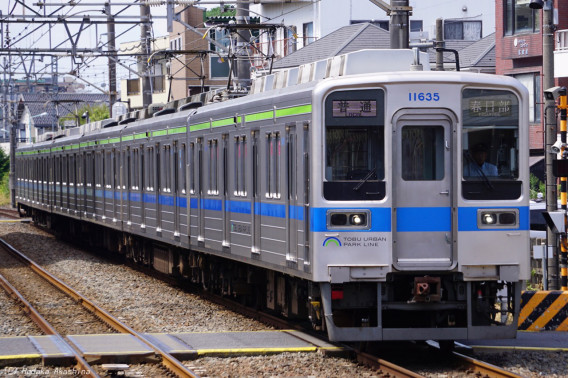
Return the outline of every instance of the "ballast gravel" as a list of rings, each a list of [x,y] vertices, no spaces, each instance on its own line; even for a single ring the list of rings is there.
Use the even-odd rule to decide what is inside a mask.
[[[270,327],[203,300],[198,297],[124,266],[107,261],[57,240],[51,235],[29,224],[15,223],[0,223],[0,236],[50,271],[117,316],[138,332],[158,333],[240,331],[266,330]],[[220,357],[203,357],[183,363],[202,377],[374,377],[384,374],[343,358],[328,357],[318,353],[283,353],[266,356]],[[568,377],[568,352],[526,351],[505,352],[496,353],[478,353],[476,357],[524,377]],[[9,297],[0,291],[0,337],[32,335],[40,334],[39,330],[29,322]],[[46,377],[49,367],[29,366],[25,367],[0,367],[0,376]],[[131,365],[125,373],[125,377],[154,377],[169,376],[160,366],[149,364]],[[430,377],[473,377],[472,373],[455,371],[431,372],[426,369],[421,374]],[[98,373],[105,377],[106,372],[97,366]]]

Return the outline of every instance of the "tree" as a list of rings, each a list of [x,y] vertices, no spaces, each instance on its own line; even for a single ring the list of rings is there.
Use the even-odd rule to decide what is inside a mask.
[[[221,7],[217,7],[206,11],[206,16],[207,18],[220,17],[234,17],[236,14],[236,10],[231,6],[225,6]]]
[[[9,155],[0,147],[0,205],[6,205],[10,203],[9,175],[10,166],[10,162]]]
[[[94,106],[86,104],[79,108],[75,111],[70,113],[59,120],[60,126],[63,126],[66,121],[73,121],[74,125],[79,119],[79,125],[86,124],[87,120],[81,116],[87,112],[88,112],[89,116],[89,122],[97,121],[109,118],[110,116],[109,108],[106,104],[102,104]]]
[[[10,166],[10,161],[9,156],[1,147],[0,150],[0,178],[4,176],[5,174],[9,172]]]

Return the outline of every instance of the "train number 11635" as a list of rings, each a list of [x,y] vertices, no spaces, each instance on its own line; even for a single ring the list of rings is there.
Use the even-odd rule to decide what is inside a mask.
[[[413,102],[417,102],[428,101],[426,102],[435,101],[439,101],[440,99],[439,93],[435,92],[436,93],[428,92],[410,92],[408,95],[409,101]]]

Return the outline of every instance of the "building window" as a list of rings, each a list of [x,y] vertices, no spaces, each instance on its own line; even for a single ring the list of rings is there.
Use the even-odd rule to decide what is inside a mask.
[[[165,92],[165,83],[164,66],[159,63],[152,66],[151,71],[151,81],[153,93],[160,93]]]
[[[482,33],[482,21],[478,20],[474,21],[454,20],[444,20],[444,38],[447,40],[459,40],[476,41],[481,39]]]
[[[211,79],[219,79],[228,78],[230,69],[229,63],[229,59],[226,52],[213,43],[210,43],[210,49],[216,52],[216,54],[210,54],[209,59],[209,64],[210,70],[209,75]],[[215,30],[216,31],[210,33],[210,37],[229,50],[231,45],[230,33],[226,29]]]
[[[284,53],[284,56],[288,55],[296,51],[296,40],[297,42],[296,34],[297,34],[295,25],[291,27],[285,29]]]
[[[180,36],[176,38],[170,40],[170,50],[182,50],[182,36]]]
[[[309,22],[311,23],[307,23],[303,24],[303,45],[306,46],[311,43],[315,41],[313,27],[313,22]]]
[[[513,75],[518,80],[528,89],[529,93],[529,122],[534,123],[541,123],[541,109],[540,104],[543,100],[540,98],[541,88],[541,79],[539,73],[530,73],[526,74]]]
[[[504,15],[504,25],[505,35],[512,35],[524,33],[534,33],[540,31],[540,21],[539,12],[529,7],[530,0],[505,0]]]
[[[135,95],[140,94],[140,85],[138,77],[137,79],[128,79],[127,82],[127,95]]]

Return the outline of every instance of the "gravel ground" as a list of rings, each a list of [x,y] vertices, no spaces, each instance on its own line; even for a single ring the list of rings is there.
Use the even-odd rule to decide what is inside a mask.
[[[0,249],[0,272],[45,319],[62,335],[79,334],[117,333],[113,329],[101,321],[97,317],[71,298],[57,289],[20,262],[6,251]]]
[[[90,298],[104,307],[138,332],[158,333],[169,332],[254,331],[272,329],[265,325],[211,303],[126,267],[109,262],[76,249],[58,241],[51,235],[27,224],[13,223],[0,223],[0,236],[17,249],[26,253],[29,257]],[[318,353],[286,353],[270,356],[227,358],[203,358],[185,362],[191,369],[196,368],[202,371],[201,375],[213,377],[300,376],[327,377],[378,376],[373,370],[346,359],[326,357]],[[166,372],[153,364],[132,365],[125,375],[135,377],[154,377],[165,376]],[[15,376],[54,376],[45,372],[49,369],[38,366],[28,366],[27,371],[37,370],[39,374],[23,374],[24,370],[17,371],[9,368],[0,368],[0,375]],[[4,336],[17,334],[4,332]]]
[[[568,352],[561,352],[545,351],[539,352],[518,350],[516,351],[494,352],[479,352],[475,354],[475,357],[491,364],[502,367],[509,371],[524,377],[549,377],[553,378],[560,377],[568,377]]]
[[[153,278],[149,278],[127,267],[103,260],[57,241],[51,235],[26,224],[12,223],[1,223],[0,235],[15,247],[24,251],[33,259],[89,297],[100,303],[139,332],[193,332],[265,330],[269,327],[183,292]],[[276,355],[216,358],[206,357],[184,363],[202,377],[370,377],[384,375],[346,359],[327,357],[317,353],[284,353]],[[568,352],[509,351],[497,353],[480,352],[473,356],[503,368],[524,377],[568,377]],[[18,307],[10,304],[11,300],[0,294],[0,325],[0,336],[15,335],[40,334],[32,327],[19,325]],[[159,377],[168,374],[158,366],[149,364],[132,365],[126,373],[126,377]],[[58,376],[44,373],[48,369],[40,366],[28,366],[28,372],[38,369],[39,374],[27,374],[22,370],[16,371],[11,368],[0,367],[0,376],[20,376],[33,377]],[[428,377],[472,377],[469,373],[460,371],[434,372],[426,370],[419,372]],[[104,376],[105,372],[97,366],[100,375]]]
[[[41,330],[32,322],[28,316],[24,314],[22,308],[16,304],[6,293],[4,290],[0,290],[0,320],[0,337],[5,336],[21,336],[41,334]]]

